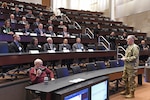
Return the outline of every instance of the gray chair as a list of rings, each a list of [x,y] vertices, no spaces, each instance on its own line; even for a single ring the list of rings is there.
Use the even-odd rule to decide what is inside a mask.
[[[105,62],[103,61],[96,61],[96,65],[97,69],[106,69]]]
[[[64,77],[69,76],[69,72],[67,67],[60,67],[62,68],[57,68],[56,70],[56,74],[57,78],[61,78]]]
[[[95,63],[89,63],[86,65],[87,71],[92,71],[96,70]]]
[[[73,74],[81,73],[82,71],[80,67],[81,66],[71,66],[71,67]]]

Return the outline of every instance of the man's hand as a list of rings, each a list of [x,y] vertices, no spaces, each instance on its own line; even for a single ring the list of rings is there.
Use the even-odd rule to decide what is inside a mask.
[[[40,68],[39,70],[38,68],[36,76],[40,76],[42,72]]]
[[[55,80],[55,78],[51,78],[51,80]]]
[[[122,57],[121,60],[125,61],[127,59],[124,57]]]

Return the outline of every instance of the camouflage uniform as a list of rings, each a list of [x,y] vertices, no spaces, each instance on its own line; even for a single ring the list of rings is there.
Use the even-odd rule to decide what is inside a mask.
[[[126,58],[124,62],[124,69],[122,78],[125,84],[126,92],[127,90],[129,95],[131,93],[129,92],[134,92],[135,90],[136,84],[135,79],[137,71],[137,67],[139,63],[139,47],[135,44],[131,44],[133,45],[129,45],[126,50],[125,54],[125,58]]]

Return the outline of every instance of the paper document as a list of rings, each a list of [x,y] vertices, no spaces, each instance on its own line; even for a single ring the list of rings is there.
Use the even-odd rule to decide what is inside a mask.
[[[71,80],[68,82],[76,83],[80,82],[85,80],[86,79],[78,78],[76,79]]]

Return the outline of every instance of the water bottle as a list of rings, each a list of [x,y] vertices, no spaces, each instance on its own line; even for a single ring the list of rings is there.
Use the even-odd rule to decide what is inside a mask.
[[[44,84],[47,85],[48,85],[48,82],[49,80],[47,76],[45,77],[44,78]]]

